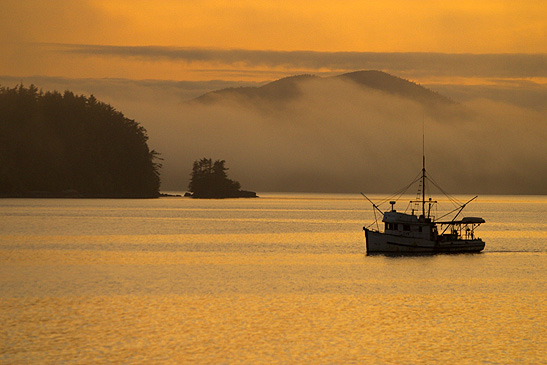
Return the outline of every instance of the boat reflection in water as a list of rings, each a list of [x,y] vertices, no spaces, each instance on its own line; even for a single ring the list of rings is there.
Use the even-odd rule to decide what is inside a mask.
[[[419,181],[420,185],[418,193],[422,198],[410,201],[409,206],[414,204],[414,208],[411,213],[399,212],[395,209],[396,200],[390,201],[391,209],[384,212],[364,194],[361,194],[372,203],[375,213],[379,212],[383,217],[384,229],[382,233],[377,217],[375,222],[368,226],[363,227],[365,233],[367,254],[425,254],[448,253],[474,253],[482,251],[486,243],[481,239],[475,236],[475,229],[486,220],[476,217],[465,217],[461,219],[457,219],[460,214],[467,204],[474,200],[476,196],[462,205],[454,198],[444,193],[458,208],[437,219],[431,215],[432,207],[438,203],[430,198],[426,201],[426,179],[443,191],[433,180],[426,175],[425,160],[425,155],[421,174],[398,194],[399,198],[407,189]],[[448,220],[440,220],[452,214],[452,218]],[[420,215],[415,214],[417,210]],[[376,229],[372,228],[375,224]]]

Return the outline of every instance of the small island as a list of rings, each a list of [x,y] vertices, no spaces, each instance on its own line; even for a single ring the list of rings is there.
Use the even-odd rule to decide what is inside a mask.
[[[210,199],[235,198],[256,198],[257,194],[251,191],[241,190],[241,186],[239,182],[229,179],[226,172],[229,169],[225,167],[225,160],[216,160],[214,161],[210,158],[201,158],[203,159],[194,161],[190,182],[188,188],[190,193],[184,194],[193,198]]]
[[[20,85],[14,88],[0,87],[0,197],[65,198],[154,198],[159,197],[160,178],[159,173],[158,153],[147,146],[148,136],[146,130],[134,120],[128,118],[108,104],[99,101],[92,95],[87,97],[69,92],[43,92],[33,85],[26,87]]]

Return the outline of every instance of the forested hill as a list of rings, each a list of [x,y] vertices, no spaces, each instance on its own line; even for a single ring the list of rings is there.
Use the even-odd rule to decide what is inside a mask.
[[[366,87],[402,97],[414,100],[427,105],[452,105],[456,103],[450,99],[416,83],[381,71],[371,70],[359,71],[342,74],[334,77],[340,79],[350,80],[362,87]]]
[[[97,100],[93,96],[87,97],[66,91],[62,94],[58,92],[42,92],[32,85],[30,87],[0,88],[0,196],[72,196],[95,197],[157,197],[159,193],[159,164],[155,162],[158,153],[148,148],[146,130],[135,121],[127,118],[111,106]]]
[[[454,101],[431,90],[415,83],[381,71],[371,70],[364,70],[327,77],[322,77],[311,75],[299,75],[287,77],[268,83],[259,87],[250,87],[228,88],[214,91],[201,95],[193,100],[197,103],[210,104],[235,97],[240,101],[251,103],[281,103],[293,101],[302,95],[302,85],[310,81],[316,82],[316,86],[321,84],[326,85],[335,80],[348,81],[363,89],[371,89],[403,98],[413,100],[428,106],[455,105]]]

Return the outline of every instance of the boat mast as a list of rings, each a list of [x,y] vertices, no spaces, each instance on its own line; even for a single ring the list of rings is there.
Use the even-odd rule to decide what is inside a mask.
[[[425,116],[423,119],[422,127],[423,131],[422,138],[422,153],[423,157],[422,162],[422,215],[425,220],[425,185],[426,181],[425,158]]]
[[[422,176],[422,214],[425,220],[425,181],[426,177],[425,162],[425,155],[423,155],[423,159]]]

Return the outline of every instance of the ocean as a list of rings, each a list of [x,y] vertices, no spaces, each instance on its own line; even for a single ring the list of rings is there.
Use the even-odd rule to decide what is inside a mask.
[[[366,255],[363,227],[375,221],[371,205],[360,195],[264,193],[259,199],[195,200],[187,198],[164,198],[148,200],[54,199],[0,199],[0,363],[355,363],[378,364],[547,364],[547,196],[481,196],[466,208],[462,216],[479,216],[487,220],[475,233],[487,243],[481,254],[388,257]]]

